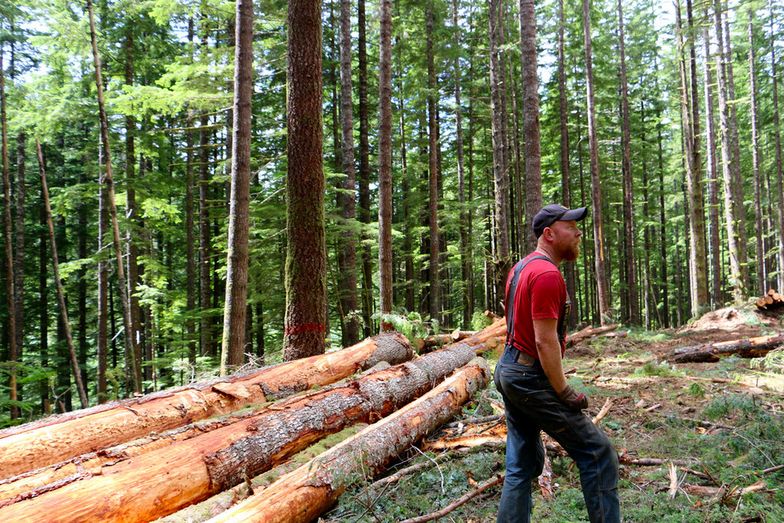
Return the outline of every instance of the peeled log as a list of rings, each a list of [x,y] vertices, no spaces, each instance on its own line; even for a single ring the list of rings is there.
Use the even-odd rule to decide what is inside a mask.
[[[483,360],[465,367],[424,396],[392,415],[370,426],[280,479],[272,485],[214,518],[209,522],[308,522],[313,520],[329,508],[356,477],[377,472],[417,441],[459,413],[462,405],[478,390],[486,386],[490,373]]]
[[[670,359],[675,363],[696,362],[716,362],[723,356],[735,355],[746,358],[764,357],[770,350],[780,347],[784,342],[784,335],[778,334],[776,335],[758,337],[692,346],[676,348],[671,352]]]
[[[169,514],[224,490],[268,469],[317,440],[359,421],[372,422],[417,398],[457,368],[474,358],[476,347],[460,343],[409,362],[376,372],[347,383],[285,400],[239,421],[144,454],[105,465],[0,503],[0,521],[44,521],[52,518],[61,521],[147,521]]]
[[[335,352],[302,359],[211,382],[191,385],[124,401],[106,404],[58,416],[53,416],[34,422],[0,431],[0,479],[63,461],[73,457],[132,440],[154,432],[164,431],[216,415],[232,412],[252,404],[259,404],[317,386],[328,385],[354,374],[357,370],[370,368],[381,360],[396,364],[410,359],[413,353],[406,339],[398,333],[386,333],[363,341],[351,347]]]
[[[597,327],[590,326],[567,336],[566,345],[570,347],[587,339],[603,334],[616,330],[619,326],[619,324],[613,324]]]

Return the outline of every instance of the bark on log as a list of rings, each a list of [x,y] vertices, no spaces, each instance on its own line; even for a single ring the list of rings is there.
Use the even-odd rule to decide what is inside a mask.
[[[239,521],[288,522],[310,522],[331,506],[353,480],[365,473],[373,473],[381,469],[412,444],[458,413],[465,402],[488,382],[490,372],[482,360],[467,366],[426,395],[385,419],[368,427],[359,433],[282,478],[268,488],[244,501],[210,521],[214,523]]]
[[[619,327],[619,324],[612,324],[598,327],[589,326],[568,336],[566,342],[567,347],[570,347],[584,340],[609,332],[613,331]]]
[[[746,358],[764,357],[770,350],[780,347],[784,342],[784,335],[779,334],[775,335],[758,337],[714,343],[710,343],[694,346],[682,347],[673,349],[669,357],[675,363],[696,362],[716,362],[723,356],[735,355]]]
[[[82,470],[75,475],[0,503],[0,521],[41,521],[55,516],[58,521],[147,521],[169,514],[224,490],[268,469],[317,440],[359,421],[373,422],[423,394],[457,368],[474,359],[474,346],[460,343],[409,362],[376,372],[350,382],[285,400],[239,421],[135,457],[105,464],[96,470]]]
[[[67,460],[73,457],[139,438],[153,432],[161,432],[216,415],[235,411],[249,405],[262,403],[316,386],[323,386],[344,379],[360,369],[368,369],[380,361],[399,363],[410,359],[413,353],[406,339],[401,334],[391,333],[377,336],[340,351],[294,361],[219,380],[168,390],[134,399],[101,405],[0,431],[0,480],[28,471]]]

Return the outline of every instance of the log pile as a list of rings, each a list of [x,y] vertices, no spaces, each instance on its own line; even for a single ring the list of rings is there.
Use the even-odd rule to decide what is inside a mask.
[[[46,445],[48,441],[62,442],[79,430],[105,436],[84,451],[65,452],[58,462],[54,453],[43,460],[33,461],[27,469],[20,462],[0,480],[0,521],[150,521],[215,495],[281,463],[313,442],[358,422],[377,423],[381,432],[358,439],[346,447],[375,455],[371,469],[379,469],[422,436],[449,419],[474,392],[487,384],[488,372],[482,364],[471,361],[476,355],[496,347],[505,331],[503,319],[488,328],[436,352],[344,382],[270,403],[271,382],[256,373],[213,383],[206,386],[181,389],[38,423],[29,428],[2,434],[0,446],[14,437],[25,436],[30,445]],[[310,361],[311,372],[303,372],[304,366],[275,366],[263,376],[278,375],[274,391],[282,395],[292,383],[301,390],[306,387],[296,380],[302,375],[310,376],[303,382],[311,386],[316,379],[336,381],[334,369],[323,358],[335,359],[338,353],[361,352],[365,356],[336,359],[354,370],[367,367],[378,349],[379,341],[366,341],[362,351],[354,347]],[[150,412],[184,409],[184,399],[199,397],[201,407],[211,411],[200,415],[201,421],[188,423],[197,413],[182,414],[174,428],[152,429],[139,438],[140,425],[133,436],[117,435],[128,422],[120,421],[120,431],[112,430],[111,416],[127,415],[157,420]],[[412,351],[405,341],[392,335],[400,350],[392,351],[398,359],[408,359]],[[463,368],[433,394],[417,400],[454,371]],[[251,405],[251,410],[225,415],[235,405]],[[335,488],[325,499],[334,500],[342,488]],[[10,463],[10,444],[0,456]],[[209,395],[220,399],[211,403],[202,399]],[[284,503],[296,503],[297,492],[290,493],[293,497]],[[402,407],[410,414],[390,414]],[[172,423],[176,418],[169,416],[164,423]],[[338,460],[349,465],[349,459],[344,457]],[[292,372],[286,380],[285,368]]]
[[[784,295],[779,293],[773,289],[769,289],[764,295],[758,298],[755,302],[756,307],[760,310],[773,310],[781,308],[784,304]]]
[[[722,357],[733,355],[745,358],[751,358],[764,357],[770,351],[784,345],[784,334],[779,333],[775,335],[749,338],[675,348],[670,352],[670,360],[677,363],[696,362],[716,362]]]
[[[102,405],[40,420],[0,431],[0,480],[31,470],[146,436],[151,433],[165,431],[217,415],[233,412],[251,405],[257,405],[314,387],[328,385],[383,361],[396,364],[412,358],[412,349],[404,336],[395,333],[376,336],[343,350],[264,368],[247,373],[205,383],[199,383],[127,400]]]

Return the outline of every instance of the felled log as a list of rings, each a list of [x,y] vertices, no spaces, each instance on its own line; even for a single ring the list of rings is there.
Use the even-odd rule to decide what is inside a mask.
[[[778,308],[784,305],[784,296],[773,289],[769,289],[767,293],[757,299],[755,302],[756,307],[761,310],[769,310]]]
[[[468,338],[477,334],[477,331],[467,331],[456,329],[451,334],[451,338],[453,342],[459,341],[463,339]]]
[[[132,440],[154,432],[164,431],[216,415],[235,411],[249,405],[262,403],[316,386],[323,386],[344,379],[360,369],[368,369],[380,361],[398,363],[411,359],[412,351],[406,339],[396,332],[370,338],[343,350],[302,359],[211,382],[196,384],[48,418],[0,431],[0,479],[63,461],[73,457]]]
[[[280,479],[274,484],[214,518],[210,522],[261,521],[266,523],[285,522],[310,522],[329,508],[357,476],[378,471],[411,445],[458,413],[465,402],[478,390],[487,385],[489,372],[484,361],[480,360],[463,368],[427,394],[388,417],[370,426]]]
[[[574,333],[567,336],[566,345],[570,347],[587,339],[616,330],[619,326],[619,324],[612,324],[603,326],[595,327],[589,326]]]
[[[679,363],[692,362],[716,362],[722,357],[732,355],[748,358],[764,357],[770,350],[780,347],[784,342],[784,334],[750,338],[676,348],[671,351],[670,358],[673,362]]]
[[[414,342],[414,347],[417,353],[420,354],[426,353],[441,347],[441,346],[452,343],[453,341],[451,334],[438,334],[416,339]]]
[[[233,486],[272,467],[315,441],[359,421],[373,422],[420,396],[453,371],[474,358],[474,347],[460,343],[409,362],[372,373],[350,382],[281,401],[260,412],[216,429],[128,459],[119,459],[93,470],[81,470],[75,475],[0,503],[0,521],[41,521],[53,517],[59,521],[147,521],[169,514]]]

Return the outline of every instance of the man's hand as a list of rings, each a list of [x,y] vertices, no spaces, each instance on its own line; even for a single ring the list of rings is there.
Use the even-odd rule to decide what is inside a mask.
[[[567,385],[561,392],[557,394],[561,402],[568,406],[571,409],[576,411],[588,408],[588,399],[586,395],[582,393],[577,393],[571,386]]]

